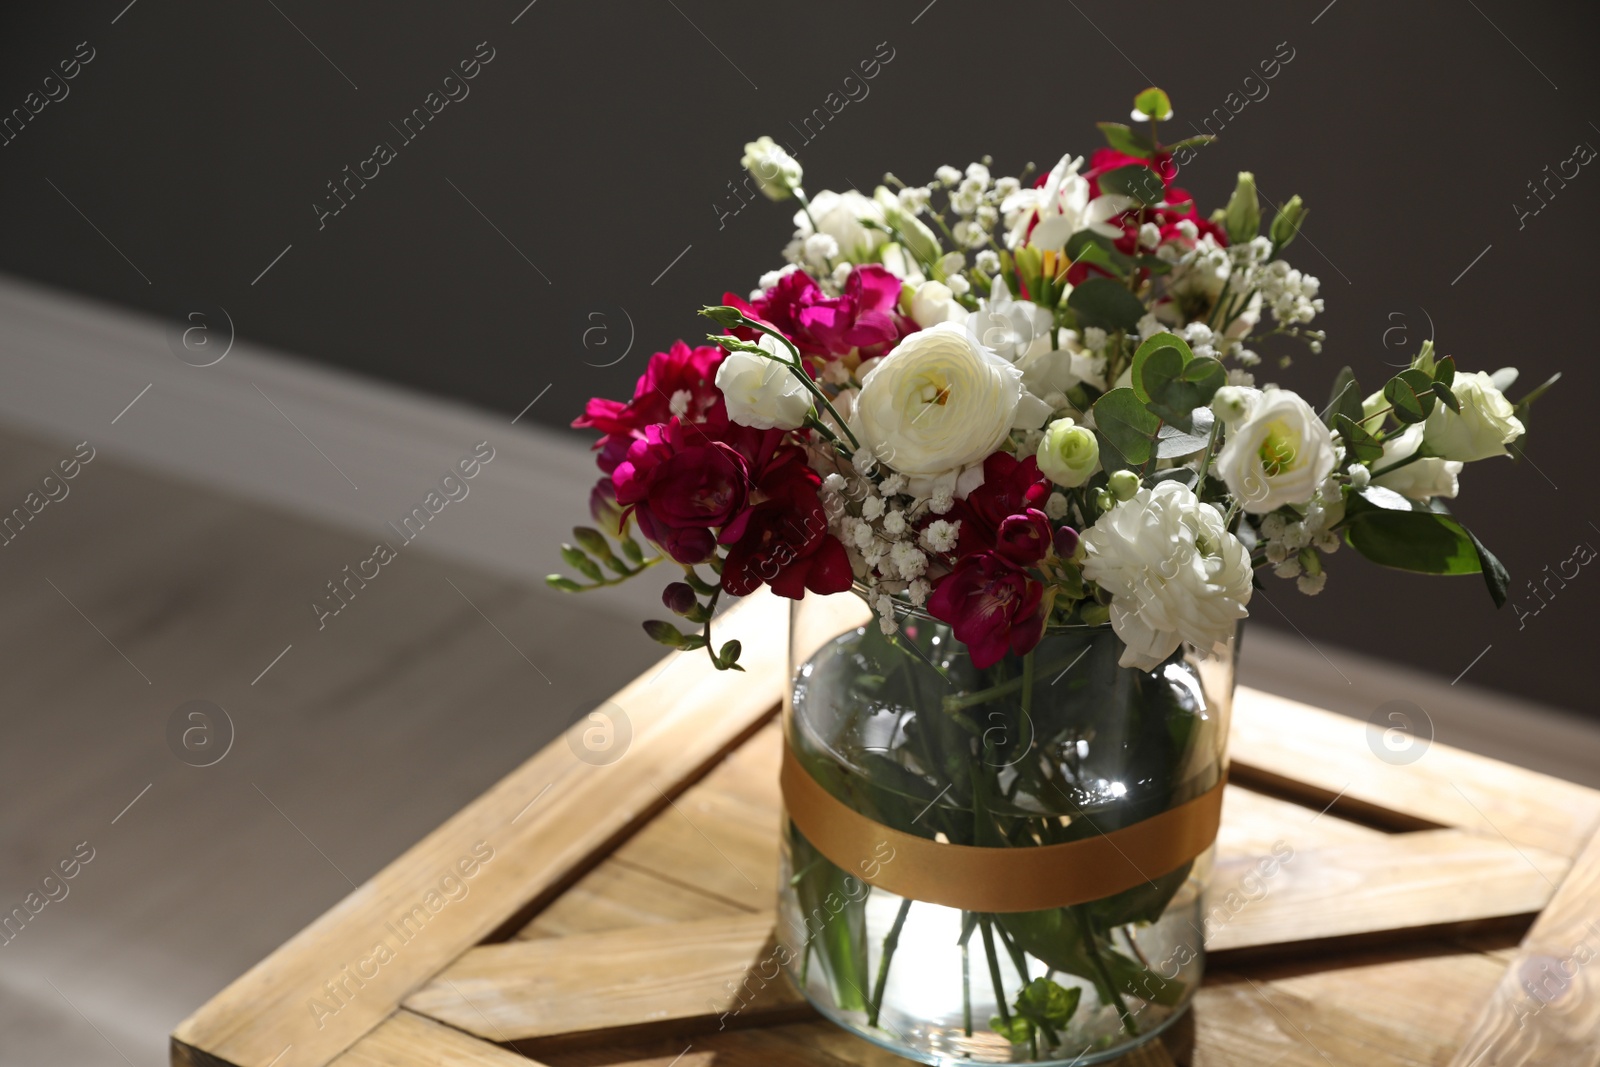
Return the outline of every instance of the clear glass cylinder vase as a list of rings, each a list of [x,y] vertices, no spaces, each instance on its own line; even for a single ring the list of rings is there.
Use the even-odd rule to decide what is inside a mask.
[[[1233,685],[1233,655],[1209,658],[1184,646],[1151,672],[1118,666],[1122,645],[1108,626],[1052,628],[1031,653],[978,669],[949,626],[913,611],[887,636],[861,597],[849,593],[796,601],[791,613],[790,684],[785,700],[786,774],[804,772],[842,820],[944,844],[979,846],[947,865],[934,863],[909,890],[890,836],[862,855],[825,854],[798,829],[799,794],[790,792],[782,852],[778,936],[789,977],[819,1011],[838,1024],[908,1058],[936,1064],[987,1063],[1086,1064],[1111,1059],[1156,1036],[1188,1007],[1204,970],[1203,895],[1213,859],[1208,837],[1170,869],[1139,868],[1138,884],[1085,901],[1083,887],[1033,911],[1001,910],[989,902],[985,879],[1006,890],[1008,851],[1102,838],[1144,823],[1142,833],[1221,795]],[[978,899],[964,908],[936,902],[945,880],[978,881]],[[1095,872],[1069,868],[1061,884],[1095,882]],[[897,894],[874,882],[898,882]]]

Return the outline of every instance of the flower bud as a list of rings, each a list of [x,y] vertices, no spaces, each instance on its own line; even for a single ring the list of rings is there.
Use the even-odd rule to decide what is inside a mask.
[[[1095,499],[1096,505],[1099,510],[1103,512],[1111,510],[1117,502],[1114,496],[1108,491],[1104,489],[1096,490]]]
[[[1248,417],[1257,392],[1249,387],[1233,386],[1223,386],[1217,390],[1210,405],[1214,414],[1226,424],[1233,424],[1241,421]]]
[[[1056,554],[1063,559],[1070,559],[1076,554],[1080,539],[1077,531],[1070,527],[1062,526],[1055,530],[1053,536],[1053,544]]]
[[[1237,185],[1224,211],[1224,225],[1230,244],[1243,244],[1253,239],[1259,234],[1261,215],[1255,181],[1252,172],[1245,171],[1238,174]]]
[[[1066,488],[1081,486],[1099,466],[1099,449],[1097,440],[1093,432],[1079,425],[1069,416],[1053,421],[1046,429],[1036,452],[1039,469],[1053,482]]]
[[[1274,248],[1280,250],[1287,246],[1298,234],[1308,213],[1298,193],[1282,206],[1271,224],[1270,235]]]
[[[1142,483],[1138,474],[1131,470],[1123,469],[1112,473],[1108,480],[1108,488],[1112,495],[1119,501],[1127,500],[1133,497],[1138,491]]]
[[[679,615],[686,615],[698,605],[698,599],[694,590],[687,584],[683,582],[672,582],[663,589],[662,602],[669,610]]]
[[[1359,491],[1367,487],[1370,482],[1371,472],[1369,468],[1357,463],[1349,468],[1349,479],[1351,487]]]
[[[746,144],[741,163],[755,180],[761,192],[772,201],[780,201],[790,198],[801,183],[803,171],[800,163],[768,136],[761,136],[755,141]]]

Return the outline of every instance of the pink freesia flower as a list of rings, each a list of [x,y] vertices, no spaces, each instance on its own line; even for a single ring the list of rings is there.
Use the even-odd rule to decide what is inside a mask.
[[[735,449],[674,418],[664,424],[644,428],[612,474],[617,504],[632,510],[643,534],[681,563],[702,563],[712,555],[717,540],[711,529],[729,524],[744,508],[748,499],[749,472],[744,457]]]
[[[791,271],[752,304],[728,292],[723,302],[741,310],[749,317],[762,320],[786,335],[804,353],[831,359],[861,348],[864,356],[877,356],[886,347],[916,329],[915,324],[899,315],[897,308],[902,286],[900,279],[879,265],[865,265],[852,270],[839,297],[828,297],[811,277],[802,271]],[[735,330],[736,335],[753,340],[753,331]]]
[[[597,397],[587,403],[585,413],[571,424],[576,428],[595,428],[608,435],[626,436],[675,416],[691,422],[726,422],[726,412],[722,395],[715,385],[715,376],[724,354],[721,348],[714,346],[691,347],[678,340],[666,351],[652,355],[642,376],[638,379],[633,398],[626,402]]]
[[[994,553],[982,552],[960,560],[951,573],[941,579],[926,604],[931,615],[951,625],[956,638],[966,644],[974,668],[987,669],[1010,652],[1021,655],[1033,650],[1043,635],[1045,617],[1041,607],[1043,587]]]

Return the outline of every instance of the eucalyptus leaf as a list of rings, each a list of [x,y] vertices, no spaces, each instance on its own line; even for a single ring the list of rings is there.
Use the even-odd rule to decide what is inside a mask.
[[[1131,388],[1121,387],[1110,391],[1100,397],[1093,406],[1097,434],[1102,442],[1102,464],[1108,470],[1143,465],[1149,460],[1161,426],[1161,420],[1148,410]],[[1116,464],[1118,457],[1125,462]]]
[[[1359,387],[1352,369],[1347,366],[1341,369],[1335,379],[1327,408],[1326,420],[1331,429],[1336,426],[1336,419],[1339,414],[1347,416],[1351,421],[1359,423],[1363,420],[1362,398]]]
[[[1423,422],[1431,412],[1436,398],[1432,391],[1433,381],[1426,373],[1415,369],[1407,369],[1399,373],[1385,385],[1383,395],[1392,407],[1392,412],[1397,420],[1405,425]]]
[[[1370,464],[1380,459],[1383,452],[1383,445],[1362,424],[1341,411],[1335,415],[1334,426],[1345,444],[1349,457],[1363,464]]]
[[[1110,122],[1097,123],[1109,146],[1124,154],[1141,158],[1150,158],[1154,151],[1154,147],[1148,137],[1138,133],[1125,124]]]
[[[1214,414],[1207,407],[1197,407],[1186,413],[1189,430],[1180,429],[1176,422],[1164,422],[1159,431],[1154,453],[1158,459],[1176,458],[1193,455],[1206,447],[1209,442],[1209,436],[1214,420]]]
[[[1097,178],[1102,193],[1110,193],[1129,197],[1145,205],[1154,205],[1162,203],[1166,194],[1165,186],[1158,174],[1145,164],[1129,164],[1103,173]]]
[[[1142,402],[1149,402],[1152,398],[1142,383],[1144,367],[1154,354],[1163,350],[1172,350],[1177,352],[1179,369],[1194,358],[1191,348],[1183,338],[1171,332],[1160,332],[1141,342],[1135,353],[1130,370],[1131,387]]]
[[[1144,304],[1121,283],[1113,279],[1097,277],[1087,279],[1075,287],[1068,298],[1068,306],[1076,315],[1080,327],[1098,327],[1109,332],[1117,330],[1132,331],[1146,312]]]

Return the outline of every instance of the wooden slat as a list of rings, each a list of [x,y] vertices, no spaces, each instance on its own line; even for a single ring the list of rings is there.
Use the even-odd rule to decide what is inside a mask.
[[[266,1067],[291,1043],[294,1052],[277,1067],[322,1067],[392,1013],[401,1000],[473,945],[517,916],[529,902],[557,891],[666,804],[666,798],[754,729],[777,702],[785,673],[783,640],[788,602],[761,594],[747,598],[718,622],[719,640],[742,639],[748,673],[714,671],[705,655],[674,654],[659,671],[641,676],[612,699],[631,718],[632,744],[620,760],[602,767],[583,762],[560,740],[532,758],[203,1006],[174,1031],[175,1047],[187,1046],[239,1067]],[[469,895],[452,902],[439,895],[440,882],[481,841],[494,853],[468,883]],[[422,909],[423,934],[403,943],[390,929],[415,907]],[[391,957],[373,968],[374,947],[387,938]]]
[[[1415,762],[1399,765],[1380,760],[1369,747],[1366,723],[1241,686],[1235,698],[1230,744],[1234,778],[1245,784],[1263,786],[1286,793],[1317,809],[1333,801],[1333,811],[1381,819],[1388,814],[1397,828],[1456,827],[1575,857],[1600,825],[1600,792],[1434,742]]]
[[[607,1041],[624,1041],[662,1030],[678,1035],[808,1017],[812,1011],[779,973],[771,913],[757,914],[554,939],[487,945],[472,950],[404,1002],[408,1009],[494,1041],[507,1042],[602,1034]]]
[[[1457,830],[1437,830],[1393,835],[1329,848],[1292,851],[1266,875],[1259,861],[1248,858],[1218,863],[1208,896],[1207,947],[1216,954],[1271,946],[1290,951],[1304,951],[1325,942],[1384,932],[1405,932],[1411,938],[1438,937],[1438,927],[1537,914],[1570,864],[1565,857]]]
[[[523,1056],[402,1009],[392,1015],[333,1061],[331,1067],[537,1067],[536,1063]]]
[[[551,938],[718,917],[732,917],[747,914],[752,910],[700,891],[695,886],[667,880],[654,873],[611,858],[604,861],[565,892],[515,935],[521,939]]]
[[[1600,837],[1593,838],[1532,928],[1498,981],[1486,1005],[1476,1014],[1450,1067],[1518,1067],[1558,1063],[1566,1067],[1592,1067],[1600,1063]]]
[[[1344,844],[1359,843],[1384,837],[1383,831],[1343,819],[1330,812],[1321,814],[1300,804],[1254,791],[1230,781],[1225,790],[1222,821],[1217,840],[1217,855],[1225,860],[1270,856],[1275,845],[1286,844],[1295,850],[1324,848]]]

